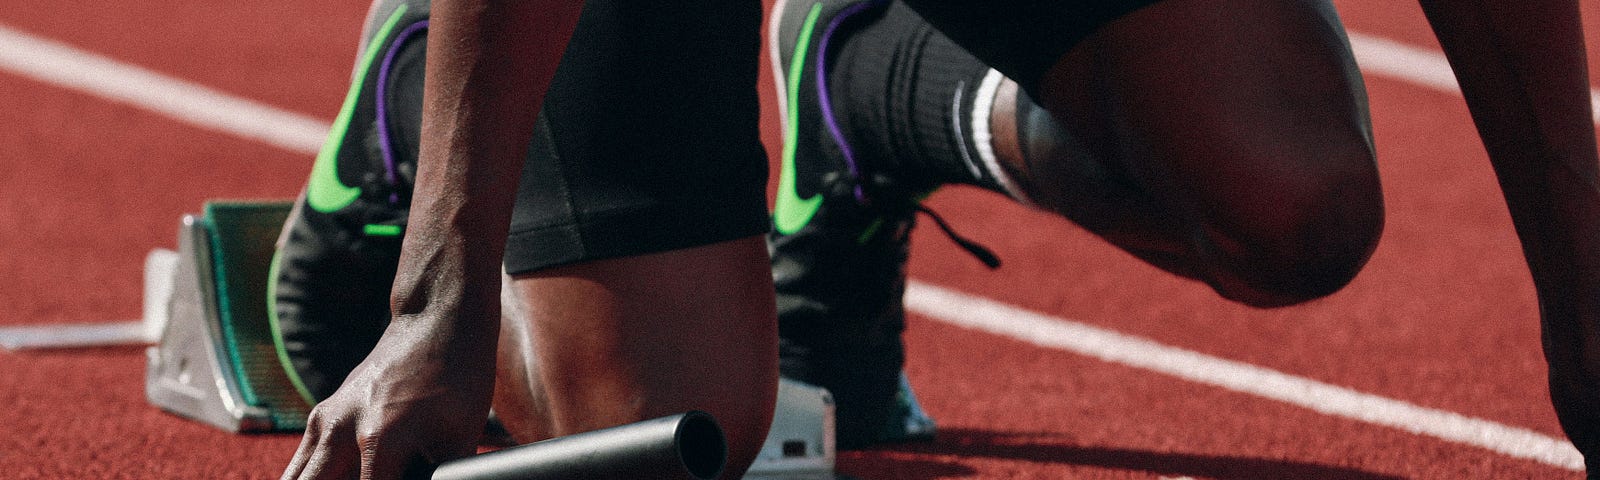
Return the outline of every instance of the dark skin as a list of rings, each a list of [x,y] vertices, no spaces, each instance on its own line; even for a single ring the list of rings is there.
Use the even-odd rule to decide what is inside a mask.
[[[1229,218],[1254,209],[1239,205],[1207,211],[1191,207],[1249,200],[1238,191],[1272,191],[1256,185],[1246,189],[1216,188],[1250,181],[1222,178],[1194,181],[1220,164],[1239,165],[1238,159],[1204,158],[1191,154],[1213,148],[1226,133],[1211,132],[1197,137],[1210,145],[1191,145],[1143,127],[1168,119],[1222,118],[1256,124],[1239,144],[1256,144],[1248,135],[1267,133],[1266,142],[1303,138],[1270,125],[1319,122],[1310,145],[1362,146],[1364,133],[1355,120],[1366,114],[1362,105],[1330,97],[1292,100],[1315,106],[1314,113],[1273,118],[1294,108],[1253,111],[1237,106],[1261,103],[1261,99],[1204,100],[1250,90],[1205,85],[1201,73],[1187,78],[1183,116],[1163,108],[1141,117],[1138,102],[1173,103],[1168,91],[1136,85],[1157,73],[1136,71],[1143,64],[1169,70],[1193,61],[1220,66],[1243,78],[1276,78],[1282,64],[1317,55],[1318,45],[1296,55],[1285,50],[1233,49],[1218,55],[1196,55],[1198,40],[1182,37],[1193,27],[1208,28],[1206,12],[1228,12],[1214,21],[1260,25],[1267,21],[1249,17],[1254,8],[1218,8],[1210,2],[1169,0],[1113,23],[1069,53],[1044,79],[1046,96],[1039,101],[1054,114],[1060,128],[1078,137],[1088,157],[1027,160],[1021,151],[1015,115],[1017,96],[1015,84],[1002,86],[991,121],[999,159],[1040,207],[1056,211],[1139,257],[1170,272],[1209,283],[1225,297],[1262,307],[1294,304],[1319,295],[1317,289],[1275,286],[1270,278],[1250,278],[1250,272],[1276,269],[1252,267],[1247,251],[1273,251],[1271,240],[1295,235],[1250,232],[1272,224]],[[1552,398],[1562,426],[1595,472],[1600,461],[1600,179],[1579,3],[1571,0],[1424,0],[1420,3],[1453,67],[1504,194],[1537,291]],[[1375,171],[1288,189],[1316,192],[1316,185],[1342,185],[1338,190],[1367,192],[1339,200],[1343,226],[1315,237],[1375,242],[1381,213]],[[1329,71],[1290,91],[1348,90],[1354,72]],[[1356,149],[1342,159],[1296,170],[1335,173],[1365,170],[1370,162]],[[1173,37],[1183,53],[1161,56],[1159,42]],[[1099,181],[1109,172],[1124,172],[1126,183]],[[1296,197],[1292,192],[1273,192],[1263,204]],[[1248,169],[1246,177],[1276,168],[1269,165]],[[1153,47],[1139,47],[1140,39],[1158,39]],[[1247,35],[1271,35],[1271,29],[1253,29]],[[1197,36],[1213,41],[1219,34],[1202,31]],[[1288,32],[1295,38],[1315,38],[1317,34]],[[1152,54],[1167,61],[1138,62]],[[1222,198],[1206,199],[1204,192],[1224,193]],[[1126,91],[1145,89],[1137,98]]]
[[[1383,204],[1360,77],[1335,24],[1331,4],[1300,0],[1166,0],[1113,21],[1063,56],[1042,78],[1039,102],[1074,142],[1071,148],[1022,156],[1015,136],[996,136],[996,151],[1014,155],[1003,159],[1036,205],[1058,213],[1142,259],[1175,274],[1205,282],[1226,298],[1257,307],[1292,305],[1329,294],[1351,280],[1374,249],[1383,224]],[[1011,109],[1016,96],[999,98],[1000,108]],[[992,119],[1013,118],[1003,112]]]
[[[500,268],[516,184],[536,115],[581,8],[581,2],[464,0],[433,2],[424,105],[423,135],[415,193],[392,302],[395,317],[374,350],[334,395],[314,408],[303,442],[282,478],[399,478],[408,470],[472,454],[489,409],[494,381],[496,343],[500,325]],[[504,61],[509,58],[536,59],[532,61]]]
[[[755,236],[699,247],[557,267],[512,278],[500,273],[515,190],[535,120],[581,3],[468,0],[433,1],[419,167],[408,229],[391,302],[395,317],[374,350],[337,391],[313,410],[306,435],[283,478],[390,478],[473,453],[492,399],[500,418],[518,441],[530,442],[693,410],[707,411],[719,420],[729,441],[727,476],[736,479],[755,458],[770,423],[777,385],[776,316],[764,237]]]
[[[396,319],[371,356],[333,397],[314,410],[310,429],[283,478],[397,478],[406,468],[471,454],[492,395],[500,412],[524,411],[508,423],[526,440],[615,424],[673,407],[670,382],[649,372],[665,361],[682,361],[710,383],[736,384],[714,409],[733,439],[730,472],[740,472],[763,436],[772,398],[754,394],[771,389],[769,344],[747,338],[771,338],[770,285],[758,239],[744,239],[622,263],[602,262],[507,280],[508,312],[497,386],[495,348],[502,316],[500,262],[518,166],[545,88],[576,17],[578,4],[436,0],[433,5],[421,169],[394,299]],[[1167,0],[1108,25],[1068,53],[1042,78],[1042,105],[1083,143],[1091,161],[1023,159],[1006,110],[1015,108],[1015,94],[1002,94],[997,103],[995,149],[1032,198],[1157,266],[1206,282],[1228,298],[1263,307],[1298,303],[1336,290],[1364,264],[1382,227],[1382,208],[1358,75],[1342,55],[1323,8],[1311,2],[1255,0]],[[1455,69],[1505,195],[1538,291],[1552,391],[1561,424],[1591,463],[1600,461],[1600,210],[1600,157],[1596,153],[1578,3],[1573,0],[1423,0],[1422,5]],[[719,312],[712,316],[754,319],[747,331],[724,330],[707,345],[754,344],[735,355],[751,363],[748,369],[717,369],[730,363],[644,343],[653,309]],[[743,304],[693,301],[664,307],[645,296],[660,286],[683,286],[692,279],[665,277],[655,285],[625,284],[635,271],[666,272],[701,264],[700,278],[725,279],[712,297],[761,299]],[[573,337],[579,330],[530,318],[567,318],[612,326],[597,335]],[[1107,171],[1124,176],[1125,184],[1100,183]],[[716,334],[720,322],[695,327]],[[636,300],[594,304],[591,298]]]
[[[764,238],[752,237],[698,247],[550,269],[513,278],[506,296],[517,312],[507,311],[503,329],[523,338],[501,342],[495,410],[516,440],[529,441],[592,430],[692,410],[707,411],[718,419],[729,442],[728,478],[735,478],[754,460],[771,421],[777,378],[776,316]]]

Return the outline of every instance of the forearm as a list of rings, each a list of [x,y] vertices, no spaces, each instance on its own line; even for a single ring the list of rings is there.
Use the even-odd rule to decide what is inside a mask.
[[[494,332],[498,321],[500,263],[518,176],[537,114],[581,7],[578,2],[540,1],[434,0],[432,7],[418,172],[408,228],[392,300],[396,323],[417,320],[450,323],[462,332]]]
[[[1581,294],[1600,298],[1600,292],[1571,290],[1576,286],[1592,283],[1600,269],[1600,262],[1587,259],[1600,256],[1600,186],[1584,47],[1577,2],[1569,0],[1541,1],[1507,0],[1424,0],[1423,5],[1451,61],[1501,185],[1546,309],[1583,308],[1572,304]],[[1546,311],[1547,315],[1571,316],[1581,313],[1573,311]]]
[[[1569,0],[1424,0],[1423,5],[1451,61],[1505,195],[1538,295],[1546,358],[1549,364],[1551,395],[1563,427],[1592,467],[1600,462],[1600,182],[1600,163],[1597,159],[1582,30],[1577,2]]]
[[[421,139],[416,184],[391,301],[394,318],[370,353],[345,379],[341,388],[311,411],[305,436],[282,478],[411,478],[417,468],[472,454],[493,394],[499,318],[500,266],[518,174],[540,105],[577,18],[579,6],[551,0],[434,0],[431,6]]]

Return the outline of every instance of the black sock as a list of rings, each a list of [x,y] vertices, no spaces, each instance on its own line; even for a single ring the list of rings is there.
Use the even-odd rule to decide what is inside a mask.
[[[1000,75],[945,37],[904,4],[895,2],[877,19],[847,35],[835,54],[828,80],[837,119],[863,163],[864,174],[884,174],[912,189],[928,190],[945,183],[967,183],[1008,194],[995,174],[987,134],[987,103],[993,99],[993,85],[997,85]],[[973,116],[975,103],[979,104],[980,124],[974,132]],[[988,76],[989,87],[979,96]]]

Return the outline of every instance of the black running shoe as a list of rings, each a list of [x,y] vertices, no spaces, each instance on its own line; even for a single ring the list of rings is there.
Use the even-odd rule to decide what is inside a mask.
[[[909,234],[919,208],[918,199],[932,189],[926,185],[908,187],[881,173],[868,171],[846,141],[831,111],[826,83],[830,49],[845,34],[881,16],[889,2],[876,0],[779,0],[770,24],[768,38],[783,119],[785,138],[773,233],[769,236],[780,323],[781,373],[786,377],[827,388],[835,396],[838,446],[849,450],[878,444],[932,439],[935,423],[922,411],[902,374],[905,271]]]
[[[277,335],[280,358],[305,399],[312,404],[331,395],[374,346],[390,320],[389,301],[410,202],[419,140],[421,98],[428,11],[401,5],[371,32],[350,89],[327,142],[317,157],[305,193],[298,200],[285,225],[269,282],[269,309]]]

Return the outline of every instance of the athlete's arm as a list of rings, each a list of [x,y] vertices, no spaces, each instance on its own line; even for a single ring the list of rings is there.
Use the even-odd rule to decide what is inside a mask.
[[[1455,71],[1509,206],[1537,291],[1554,403],[1564,430],[1584,454],[1593,476],[1600,468],[1600,163],[1597,158],[1580,10],[1577,0],[1425,0],[1420,1]]]
[[[392,302],[394,318],[376,348],[334,395],[314,408],[305,436],[283,478],[398,478],[409,469],[473,453],[491,401],[499,319],[500,267],[518,175],[541,103],[577,18],[581,1],[433,0],[430,25],[419,170]]]

